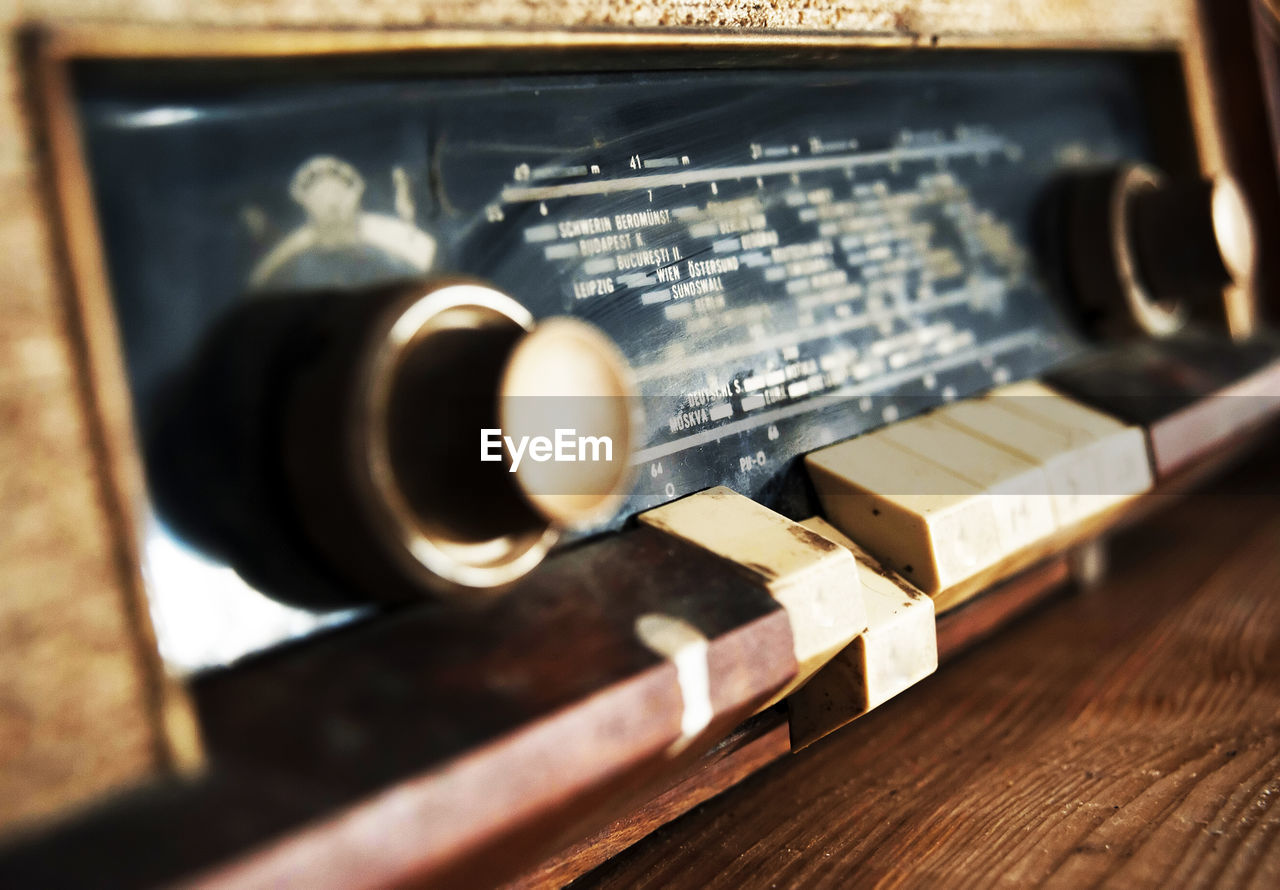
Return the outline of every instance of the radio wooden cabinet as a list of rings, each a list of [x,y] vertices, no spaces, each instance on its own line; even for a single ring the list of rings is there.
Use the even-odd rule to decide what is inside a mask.
[[[1236,63],[1244,4],[1082,0],[918,2],[244,2],[35,0],[6,8],[0,107],[0,872],[38,881],[63,849],[108,849],[132,831],[150,833],[161,852],[120,882],[361,884],[562,883],[794,747],[805,747],[921,680],[950,656],[1068,581],[1103,533],[1136,520],[1242,450],[1277,412],[1280,350],[1268,332],[1280,259],[1276,173],[1248,116],[1258,71]],[[517,428],[520,398],[576,400],[555,428],[606,423],[621,451],[611,465],[573,490],[539,458],[472,471],[473,426]],[[231,576],[243,609],[182,612]],[[462,431],[442,446],[414,425],[426,410]],[[413,810],[396,842],[382,795],[395,790]],[[390,430],[345,451],[362,423]],[[308,786],[308,768],[341,774],[329,787]]]

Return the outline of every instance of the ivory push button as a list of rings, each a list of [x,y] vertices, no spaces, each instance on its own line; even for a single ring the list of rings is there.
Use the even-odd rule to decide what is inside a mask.
[[[801,688],[789,697],[791,745],[797,751],[871,710],[933,673],[938,664],[934,601],[899,576],[882,568],[873,558],[819,516],[802,521],[802,525],[847,548],[858,562],[869,627]]]
[[[640,514],[638,521],[722,558],[736,570],[757,580],[786,611],[791,624],[798,673],[795,680],[772,701],[776,701],[804,682],[868,626],[857,565],[849,550],[726,487],[715,487]]]
[[[1152,485],[1152,473],[1143,431],[1078,402],[1040,383],[1028,381],[1007,386],[992,392],[987,398],[1006,410],[1055,430],[1069,437],[1078,460],[1093,467],[1092,490],[1085,491],[1092,513],[1149,490]]]
[[[1005,552],[991,498],[977,485],[873,432],[808,454],[805,461],[825,514],[830,523],[931,596],[960,582],[999,561]]]
[[[1096,511],[1096,494],[1101,491],[1100,468],[1069,430],[1033,417],[1018,413],[998,399],[976,399],[946,405],[932,415],[939,422],[953,426],[1040,465],[1045,475],[1051,497],[1055,520],[1059,526],[1071,525]]]
[[[1002,549],[1007,555],[1051,535],[1056,526],[1047,476],[1038,464],[968,432],[940,421],[931,416],[922,416],[888,427],[877,434],[975,484],[990,497]]]

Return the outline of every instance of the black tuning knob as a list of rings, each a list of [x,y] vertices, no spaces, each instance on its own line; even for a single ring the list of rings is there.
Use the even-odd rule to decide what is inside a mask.
[[[1173,334],[1204,307],[1222,303],[1224,287],[1250,279],[1254,258],[1253,230],[1247,206],[1238,188],[1228,176],[1180,183],[1145,165],[1133,164],[1072,175],[1065,184],[1061,200],[1061,228],[1071,299],[1092,332],[1105,337],[1123,337],[1138,334],[1159,337]]]
[[[223,320],[191,367],[178,377],[147,435],[152,494],[162,517],[194,545],[224,560],[267,594],[312,607],[342,606],[367,600],[402,601],[433,595],[468,598],[512,583],[538,564],[562,530],[601,521],[615,510],[628,486],[634,401],[627,362],[604,335],[583,322],[562,317],[537,323],[519,303],[494,289],[468,281],[394,285],[365,291],[278,295],[247,300]],[[484,434],[506,433],[512,442],[556,441],[561,429],[609,441],[605,454],[596,446],[589,462],[544,462],[547,456],[484,448]]]

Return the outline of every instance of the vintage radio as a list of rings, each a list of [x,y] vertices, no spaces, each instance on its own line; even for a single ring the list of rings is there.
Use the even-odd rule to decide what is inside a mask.
[[[635,10],[489,7],[213,7],[165,21],[126,7],[103,23],[58,10],[14,28],[20,81],[5,106],[22,148],[11,153],[4,384],[5,546],[0,816],[12,825],[0,872],[26,884],[457,885],[564,883],[785,752],[807,747],[931,675],[939,663],[1072,580],[1098,582],[1105,537],[1204,480],[1254,444],[1280,408],[1280,342],[1264,323],[1275,270],[1275,166],[1256,162],[1262,132],[1223,119],[1260,82],[1219,66],[1242,17],[1165,4],[963,4],[874,11],[656,5]]]

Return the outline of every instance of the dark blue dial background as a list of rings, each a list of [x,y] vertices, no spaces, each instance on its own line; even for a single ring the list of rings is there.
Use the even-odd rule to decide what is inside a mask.
[[[1066,167],[1149,157],[1138,72],[1123,55],[1026,55],[1000,57],[954,55],[924,66],[879,64],[864,70],[693,72],[367,81],[129,91],[81,83],[81,112],[137,421],[145,430],[156,395],[228,307],[249,298],[249,273],[274,244],[307,221],[287,187],[299,165],[318,154],[339,157],[361,172],[364,211],[395,216],[394,167],[405,174],[417,224],[436,239],[434,273],[460,273],[490,281],[541,317],[571,313],[593,322],[613,336],[635,366],[653,367],[679,342],[685,357],[670,373],[642,380],[649,427],[633,499],[617,521],[646,506],[716,484],[727,484],[794,516],[812,511],[795,457],[813,448],[995,383],[1035,375],[1081,347],[1037,270],[1032,243],[1037,209],[1046,188]],[[573,283],[585,279],[580,260],[551,262],[526,229],[565,220],[758,196],[781,245],[812,240],[784,195],[831,187],[840,197],[858,184],[882,182],[889,193],[910,192],[939,172],[962,183],[973,207],[1000,223],[1031,263],[994,312],[957,305],[833,335],[823,309],[788,357],[735,325],[706,324],[695,334],[639,298],[644,287],[621,285],[605,296],[575,299]],[[1032,334],[993,360],[952,363],[927,376],[901,373],[768,404],[772,421],[744,409],[739,391],[726,400],[729,417],[675,433],[669,423],[709,375],[732,389],[748,378],[845,347],[865,355],[879,337],[942,321],[973,332],[978,347],[1019,332]],[[799,146],[797,158],[814,156],[810,141],[858,140],[854,154],[902,148],[923,138],[954,142],[974,132],[1012,149],[843,169],[747,176],[543,201],[504,201],[504,189],[739,166],[756,162],[750,146]],[[745,270],[724,276],[724,310],[767,306],[770,332],[798,330],[795,303],[781,285]],[[317,257],[307,286],[353,285],[403,277],[411,267],[377,253],[350,258]],[[676,223],[647,231],[646,246],[676,247],[684,257],[711,258],[710,245]],[[927,209],[919,217],[937,226],[935,240],[958,251],[969,273],[992,273],[990,257],[965,252],[964,232]],[[518,166],[598,166],[590,176],[519,181]],[[856,263],[837,255],[834,264],[854,282],[862,274]],[[645,168],[645,158],[687,158],[679,167]]]

